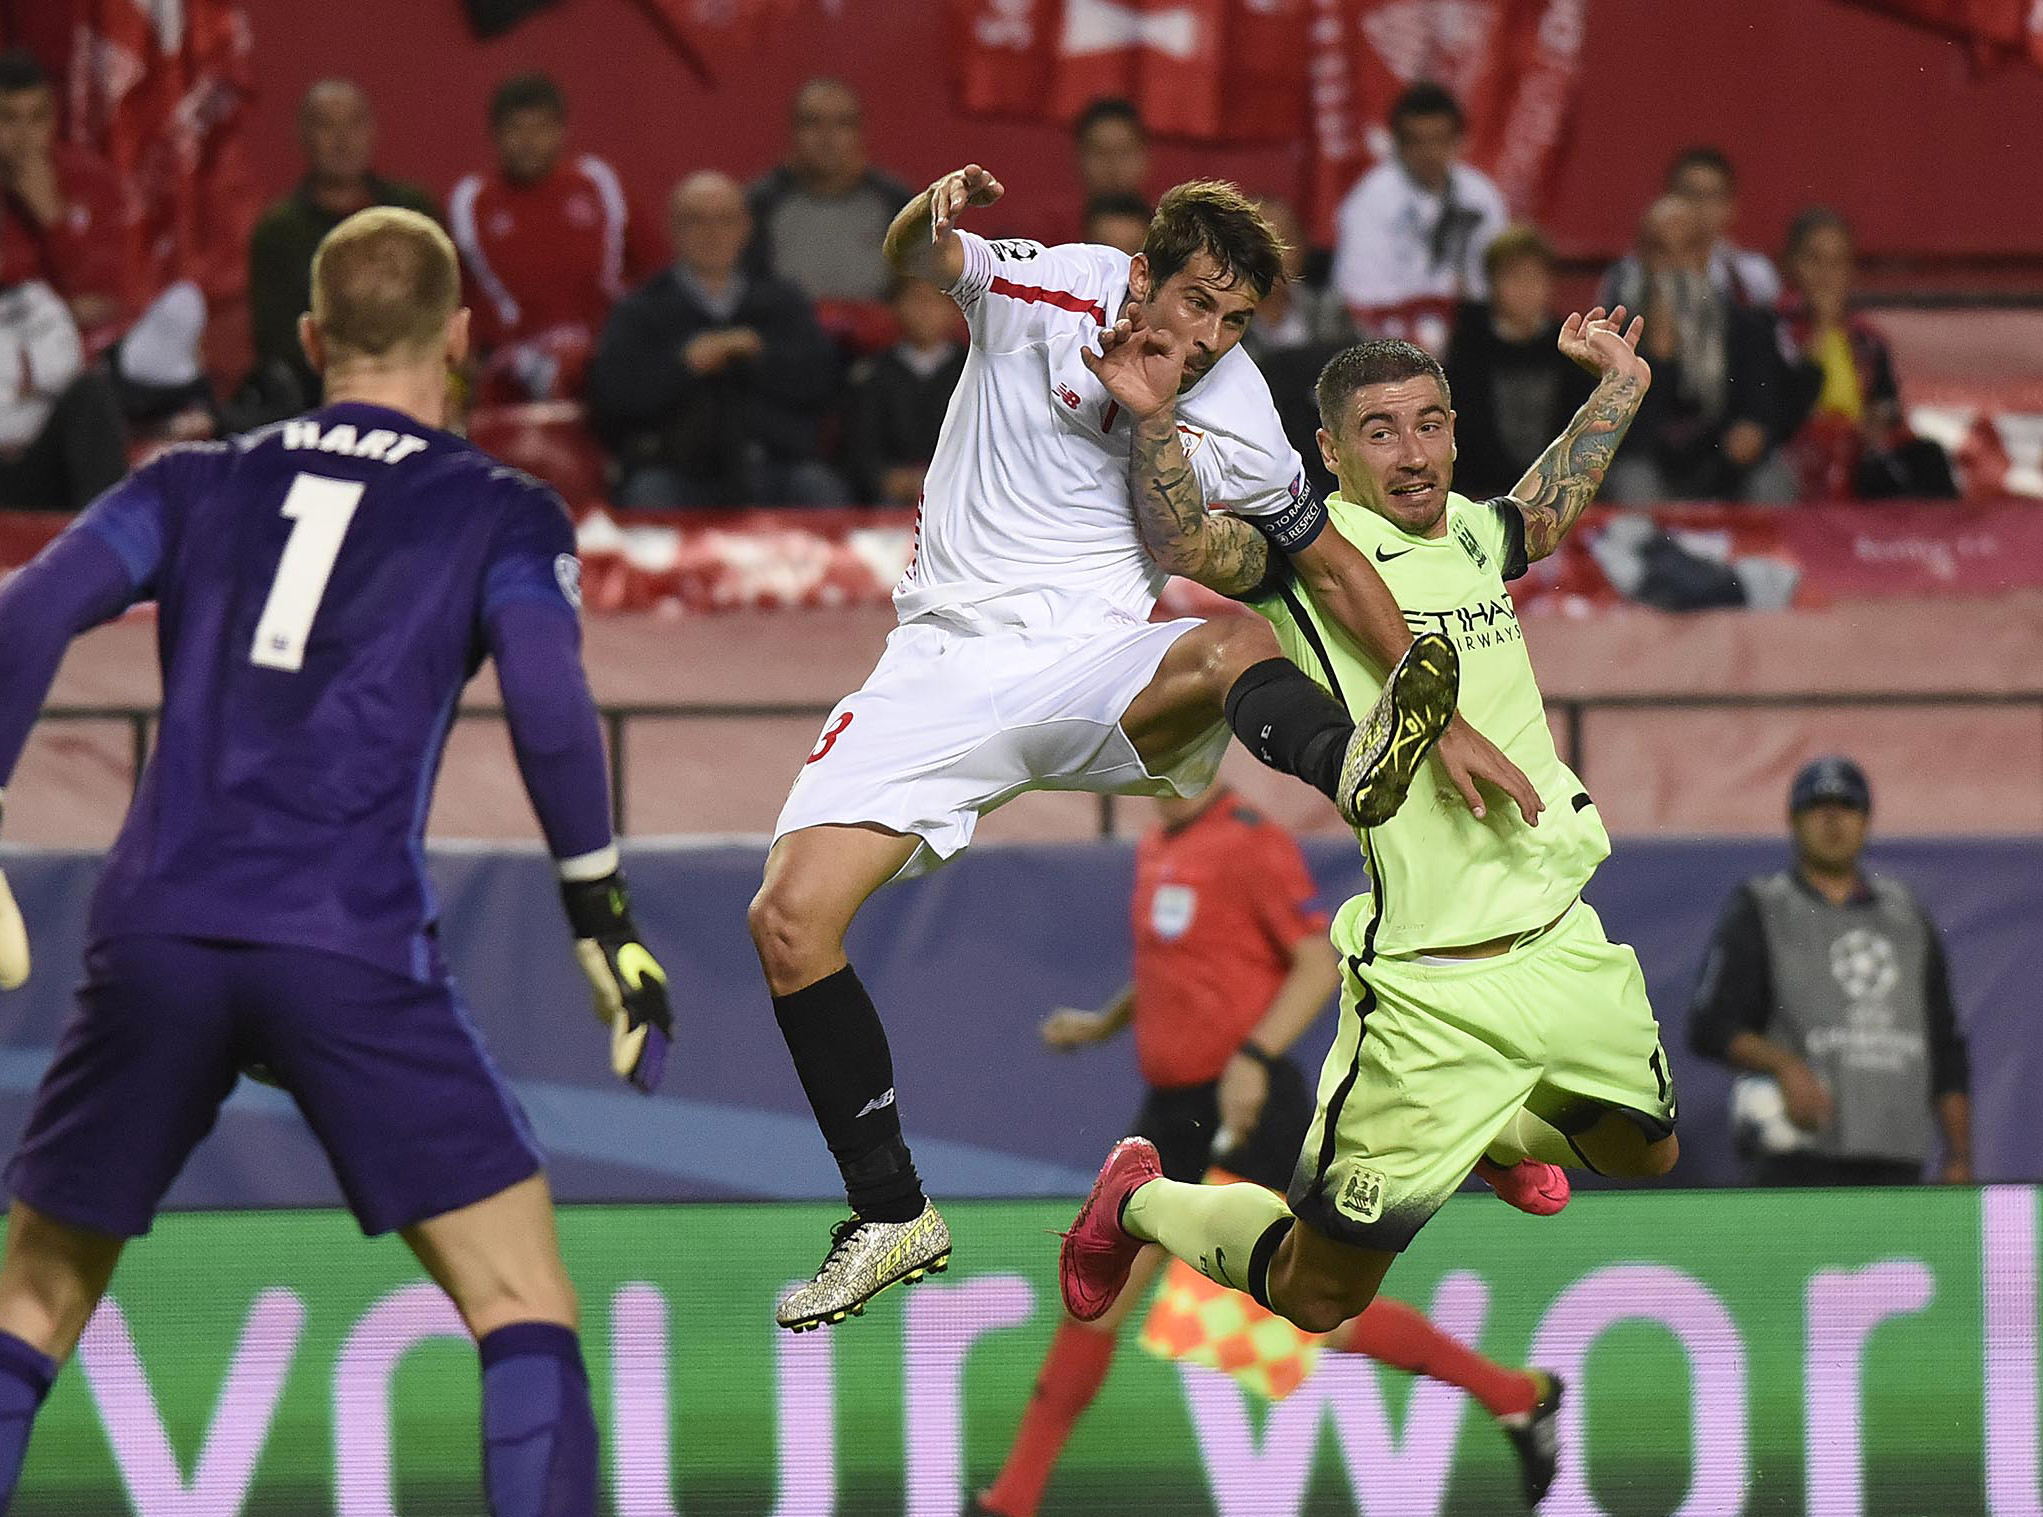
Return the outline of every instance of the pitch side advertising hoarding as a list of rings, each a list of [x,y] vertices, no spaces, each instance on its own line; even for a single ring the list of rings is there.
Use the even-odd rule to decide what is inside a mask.
[[[1548,1366],[1567,1380],[1563,1464],[1546,1517],[2039,1516],[2038,1193],[2027,1186],[1923,1191],[1588,1194],[1555,1219],[1532,1220],[1476,1195],[1456,1198],[1393,1272],[1389,1289],[1497,1359]],[[1069,1221],[1064,1202],[966,1202],[947,1207],[958,1245],[952,1272],[883,1299],[863,1320],[799,1338],[775,1332],[769,1313],[776,1291],[820,1257],[834,1212],[816,1206],[575,1207],[562,1218],[605,1444],[604,1509],[621,1517],[829,1517],[835,1513],[949,1517],[997,1471],[1057,1315],[1052,1231]],[[344,1214],[300,1212],[171,1216],[133,1250],[41,1417],[16,1517],[131,1511],[145,1517],[392,1517],[479,1512],[477,1367],[456,1318],[395,1241],[363,1242]],[[1515,1464],[1486,1414],[1456,1390],[1334,1354],[1287,1400],[1264,1403],[1218,1372],[1152,1358],[1132,1335],[1052,1482],[1043,1513],[1460,1517],[1518,1511]]]

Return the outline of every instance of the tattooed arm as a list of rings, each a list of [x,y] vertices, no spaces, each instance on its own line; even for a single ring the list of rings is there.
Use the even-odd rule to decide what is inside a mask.
[[[1617,448],[1636,415],[1651,381],[1650,367],[1636,350],[1643,328],[1643,316],[1624,328],[1624,308],[1620,306],[1606,318],[1601,307],[1569,318],[1559,337],[1559,350],[1600,378],[1595,391],[1569,424],[1512,490],[1524,516],[1527,557],[1536,560],[1552,554],[1595,496]]]
[[[1176,426],[1174,407],[1167,407],[1134,423],[1130,468],[1131,493],[1139,532],[1146,548],[1163,568],[1226,595],[1245,595],[1264,582],[1270,567],[1270,546],[1262,534],[1246,520],[1223,512],[1209,512]]]

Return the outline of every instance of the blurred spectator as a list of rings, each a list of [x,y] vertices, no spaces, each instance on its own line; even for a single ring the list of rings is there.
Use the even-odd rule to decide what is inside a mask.
[[[1499,235],[1486,253],[1485,268],[1491,294],[1489,302],[1464,304],[1458,315],[1446,363],[1456,414],[1456,486],[1477,499],[1505,495],[1568,423],[1593,389],[1596,380],[1559,352],[1556,343],[1562,321],[1554,305],[1554,251],[1537,228],[1516,225]]]
[[[1734,1091],[1734,1120],[1754,1183],[1780,1185],[1908,1184],[1917,1182],[1942,1130],[1942,1179],[1962,1184],[1972,1177],[1968,1055],[1954,1008],[1943,950],[1935,926],[1905,885],[1862,872],[1871,796],[1864,774],[1850,759],[1830,757],[1803,767],[1790,790],[1790,820],[1796,856],[1793,870],[1748,879],[1731,896],[1703,964],[1689,1030],[1693,1050],[1750,1075]]]
[[[1456,97],[1438,84],[1422,82],[1410,86],[1393,104],[1389,124],[1395,156],[1366,174],[1343,199],[1336,213],[1336,244],[1333,281],[1358,325],[1378,335],[1407,338],[1437,354],[1445,352],[1456,303],[1487,298],[1483,254],[1508,221],[1504,199],[1492,180],[1457,159],[1463,140],[1464,116]]]
[[[1608,298],[1647,320],[1642,347],[1654,367],[1654,383],[1604,483],[1603,498],[1621,504],[1713,499],[1779,503],[1794,500],[1797,482],[1775,445],[1787,402],[1788,370],[1781,356],[1774,317],[1736,304],[1710,279],[1708,230],[1688,199],[1667,194],[1652,204],[1641,221],[1637,256],[1615,281]]]
[[[136,419],[161,419],[196,404],[200,430],[210,430],[209,399],[199,352],[205,324],[205,301],[195,284],[181,280],[160,291],[143,291],[134,284],[133,204],[113,166],[91,151],[57,140],[55,92],[40,65],[24,50],[0,54],[0,286],[40,280],[64,300],[79,331],[87,359],[106,353],[124,409]]]
[[[1080,241],[1110,247],[1133,256],[1142,250],[1154,209],[1140,196],[1126,191],[1095,195],[1086,204]]]
[[[913,192],[868,165],[860,99],[849,86],[835,79],[815,78],[802,85],[791,106],[788,149],[784,163],[753,184],[746,193],[756,232],[746,263],[753,275],[770,275],[798,288],[813,300],[883,301],[895,278],[881,251],[886,228]]]
[[[753,228],[741,190],[723,174],[702,171],[679,184],[671,202],[676,264],[618,303],[604,330],[588,376],[590,419],[618,456],[622,471],[619,504],[639,508],[789,504],[836,505],[848,499],[843,484],[818,458],[819,428],[837,381],[836,353],[799,289],[772,276],[748,275],[739,266]]]
[[[883,504],[915,504],[966,355],[956,305],[929,281],[907,277],[898,284],[893,303],[902,339],[892,348],[865,361],[853,376],[847,408],[847,465],[860,501]]]
[[[631,214],[617,173],[607,162],[590,154],[567,155],[567,105],[556,83],[541,73],[514,75],[497,88],[489,105],[489,124],[499,164],[493,174],[472,173],[458,182],[448,202],[448,225],[462,258],[477,347],[485,363],[482,396],[504,400],[558,397],[578,393],[593,342],[630,279],[643,277],[659,265],[654,240]]]
[[[79,329],[67,303],[46,283],[35,279],[0,288],[0,507],[76,512],[126,473],[124,424],[112,378],[103,368],[87,368]]]
[[[1698,145],[1684,150],[1669,164],[1663,192],[1685,199],[1698,215],[1708,251],[1708,272],[1715,287],[1739,305],[1765,310],[1773,308],[1782,292],[1780,278],[1765,254],[1735,246],[1728,237],[1737,215],[1735,174],[1727,157],[1718,148]],[[1607,306],[1619,280],[1631,277],[1635,256],[1628,256],[1608,272],[1598,298]]]
[[[373,170],[377,131],[373,108],[365,93],[350,80],[335,78],[314,82],[301,99],[297,118],[306,173],[290,195],[269,207],[254,227],[249,254],[249,296],[256,370],[238,400],[239,420],[251,425],[296,413],[318,403],[322,386],[300,347],[297,320],[310,306],[310,265],[320,240],[346,217],[376,204],[400,207],[438,218],[438,208],[423,187],[382,177]]]
[[[1935,442],[1914,436],[1906,426],[1887,341],[1871,323],[1850,310],[1855,259],[1850,227],[1838,213],[1819,207],[1803,210],[1791,225],[1783,260],[1792,291],[1783,303],[1782,318],[1802,361],[1800,377],[1808,416],[1787,445],[1805,495],[1817,498],[1904,496],[1950,497],[1957,492],[1949,460]]]
[[[125,192],[114,167],[89,151],[57,140],[55,92],[40,65],[24,50],[0,53],[0,251],[0,283],[42,280],[65,300],[90,353],[109,345],[128,315],[127,234],[130,220]]]
[[[1124,97],[1099,97],[1088,104],[1072,126],[1076,167],[1083,197],[1087,200],[1106,195],[1144,196],[1149,169],[1147,132],[1136,106]]]
[[[1284,275],[1259,305],[1243,344],[1265,376],[1288,439],[1299,453],[1316,488],[1324,495],[1336,487],[1322,460],[1316,439],[1319,421],[1315,389],[1319,372],[1333,355],[1359,339],[1342,301],[1323,279],[1312,278],[1308,271],[1310,252],[1297,212],[1284,200],[1267,197],[1257,202],[1284,242]]]

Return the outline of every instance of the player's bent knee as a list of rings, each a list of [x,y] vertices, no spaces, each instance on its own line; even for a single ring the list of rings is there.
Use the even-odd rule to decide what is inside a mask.
[[[1281,1299],[1273,1301],[1280,1314],[1303,1331],[1316,1334],[1328,1334],[1362,1313],[1376,1293],[1373,1287],[1365,1291],[1338,1290],[1306,1292],[1297,1300]]]
[[[782,879],[769,878],[751,902],[747,917],[749,931],[767,978],[777,993],[785,993],[817,978],[834,954],[841,935],[832,933],[821,919],[821,913],[800,899],[800,892]]]
[[[1224,622],[1209,623],[1222,630],[1215,644],[1209,666],[1209,674],[1222,699],[1241,673],[1253,665],[1282,656],[1282,650],[1269,623],[1259,617],[1233,617]]]
[[[1679,1154],[1679,1144],[1677,1135],[1670,1134],[1646,1147],[1644,1155],[1645,1168],[1644,1178],[1656,1178],[1664,1176],[1674,1170]]]
[[[1305,1274],[1296,1271],[1270,1281],[1272,1309],[1304,1331],[1318,1334],[1329,1333],[1366,1309],[1380,1285],[1380,1277],[1353,1278],[1317,1272]]]

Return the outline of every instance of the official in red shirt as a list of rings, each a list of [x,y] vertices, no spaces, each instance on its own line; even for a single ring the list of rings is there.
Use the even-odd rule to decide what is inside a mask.
[[[457,184],[449,200],[448,226],[461,256],[476,345],[487,361],[483,393],[504,400],[549,398],[578,393],[590,353],[612,306],[629,286],[654,272],[664,259],[643,220],[632,217],[617,171],[600,157],[566,153],[566,103],[556,84],[543,74],[525,74],[504,82],[492,97],[488,119],[500,164],[495,172],[469,174]]]
[[[1063,1049],[1103,1040],[1133,1021],[1139,1067],[1150,1089],[1131,1131],[1155,1141],[1170,1177],[1197,1181],[1215,1157],[1233,1172],[1281,1190],[1288,1186],[1312,1109],[1307,1082],[1286,1054],[1338,988],[1339,964],[1327,935],[1328,918],[1311,903],[1316,889],[1295,840],[1220,786],[1193,800],[1159,800],[1162,819],[1138,844],[1133,910],[1134,982],[1097,1013],[1060,1008],[1043,1026],[1045,1041]],[[1216,1135],[1224,1129],[1232,1141],[1224,1155],[1213,1154]]]

